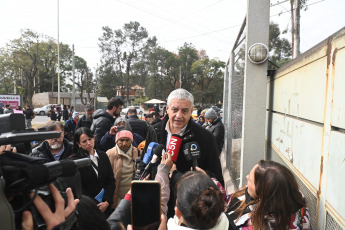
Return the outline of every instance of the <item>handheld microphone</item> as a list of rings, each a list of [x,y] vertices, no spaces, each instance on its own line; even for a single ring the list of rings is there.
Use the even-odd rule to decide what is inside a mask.
[[[165,146],[161,144],[159,144],[153,151],[153,155],[152,159],[149,163],[145,168],[143,173],[142,174],[140,178],[142,180],[147,176],[152,169],[152,165],[156,163],[159,158],[161,158],[162,152],[163,151],[165,150]]]
[[[143,163],[146,165],[150,163],[148,162],[150,162],[152,158],[154,153],[153,154],[153,150],[158,146],[158,143],[154,142],[152,142],[148,145],[147,150],[143,158]]]
[[[181,136],[174,134],[172,134],[169,144],[168,143],[167,154],[168,152],[171,156],[172,161],[176,163],[178,156],[180,148],[182,141],[182,140]]]
[[[197,159],[201,158],[200,157],[200,148],[197,142],[195,141],[191,142],[189,142],[185,144],[184,143],[183,150],[185,158],[189,161],[192,161],[193,166],[193,170],[195,171],[195,167],[198,166],[197,163]]]

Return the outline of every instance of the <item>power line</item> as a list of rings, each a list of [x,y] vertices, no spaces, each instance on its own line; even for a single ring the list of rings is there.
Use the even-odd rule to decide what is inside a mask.
[[[194,15],[206,9],[210,8],[210,7],[219,3],[224,0],[220,0],[220,1],[213,3],[201,9],[196,11],[192,14],[189,14],[182,17],[178,19],[174,20],[174,22],[176,22],[189,17]],[[162,29],[160,28],[165,28],[167,26],[171,24],[172,23],[170,23],[153,30],[154,31]]]
[[[288,10],[284,12],[281,12],[277,14],[271,16],[269,17],[280,16],[282,14],[291,12],[291,10]],[[305,5],[305,6],[309,6],[322,2],[327,0],[321,0],[319,1]]]
[[[165,20],[178,25],[179,26],[183,27],[187,29],[195,32],[199,34],[200,32],[196,30],[193,28],[191,28],[182,24],[180,24],[168,18],[163,17],[157,14],[151,12],[142,8],[140,8],[131,4],[130,4],[127,2],[121,1],[123,0],[117,0],[120,2],[126,5],[130,6],[139,10],[147,13],[154,16]],[[211,38],[219,41],[225,44],[227,44],[229,43],[222,40],[215,38],[209,37]],[[208,33],[204,34],[207,36],[208,36]]]
[[[229,29],[234,28],[242,25],[240,24],[238,25],[236,25],[229,27],[214,31],[213,31],[206,33],[193,36],[182,38],[177,39],[163,42],[164,43],[176,41],[186,39],[192,38],[200,36],[202,36],[213,33]]]

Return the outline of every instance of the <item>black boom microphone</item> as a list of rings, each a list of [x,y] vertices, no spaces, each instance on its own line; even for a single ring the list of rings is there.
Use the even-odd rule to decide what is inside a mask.
[[[154,165],[161,156],[162,155],[162,151],[165,150],[165,146],[163,144],[159,144],[158,146],[154,148],[153,152],[153,156],[151,161],[149,163],[145,168],[141,176],[140,175],[140,180],[142,180],[150,173],[152,169],[152,165]]]
[[[87,166],[91,164],[91,160],[89,158],[85,158],[76,160],[64,160],[51,162],[43,164],[41,163],[43,159],[41,158],[34,158],[17,153],[5,152],[0,157],[1,166],[3,171],[6,182],[6,186],[5,191],[9,193],[22,192],[20,191],[28,190],[40,187],[49,183],[56,179],[58,177],[68,177],[73,176],[77,173],[77,169],[81,167]]]
[[[197,159],[201,158],[200,157],[200,148],[197,142],[195,141],[191,142],[189,142],[185,144],[184,143],[183,150],[185,158],[189,161],[192,161],[193,166],[193,170],[195,171],[195,167],[198,166],[197,163]]]

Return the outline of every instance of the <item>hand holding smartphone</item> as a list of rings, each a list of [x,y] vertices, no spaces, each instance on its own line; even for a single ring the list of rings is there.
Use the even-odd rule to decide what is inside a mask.
[[[159,182],[155,181],[132,181],[131,186],[132,199],[131,202],[131,219],[133,230],[148,229],[158,229],[160,224],[161,214],[161,186]]]

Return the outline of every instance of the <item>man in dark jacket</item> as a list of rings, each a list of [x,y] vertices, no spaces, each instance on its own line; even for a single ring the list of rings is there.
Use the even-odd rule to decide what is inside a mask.
[[[32,126],[31,122],[34,115],[34,113],[31,108],[30,105],[27,105],[24,113],[25,115],[26,121],[25,119],[26,123],[26,128],[32,128]]]
[[[150,127],[146,139],[146,144],[143,152],[146,153],[148,146],[151,142],[155,142],[159,144],[162,144],[167,147],[173,134],[176,134],[182,137],[182,142],[179,151],[177,159],[175,163],[177,170],[181,173],[173,173],[171,180],[171,188],[174,188],[177,179],[175,175],[189,171],[192,167],[192,161],[189,161],[185,158],[183,148],[184,144],[194,141],[198,143],[200,150],[200,157],[197,161],[198,166],[214,176],[223,186],[224,184],[221,167],[220,160],[218,156],[218,149],[214,137],[210,132],[194,122],[191,117],[193,109],[194,99],[193,95],[184,89],[180,88],[173,91],[170,94],[167,101],[167,115],[164,117],[163,122],[158,123]],[[172,217],[174,213],[175,200],[174,199],[173,189],[171,189],[170,197],[168,205],[168,217]],[[155,168],[151,173],[155,174]],[[151,177],[156,176],[151,174]]]
[[[90,104],[87,104],[85,107],[85,112],[84,116],[81,117],[78,121],[76,128],[76,131],[78,128],[85,127],[86,127],[90,129],[92,124],[93,118],[94,106]]]
[[[120,98],[113,98],[109,100],[106,110],[100,109],[96,110],[93,114],[93,122],[90,129],[94,133],[95,139],[95,148],[98,149],[103,150],[100,145],[100,141],[107,131],[111,130],[110,129],[114,124],[115,119],[114,116],[116,117],[120,116],[120,112],[122,111],[122,107],[124,103],[122,99]]]
[[[63,114],[63,119],[65,122],[66,123],[69,119],[69,115],[68,106],[64,105],[63,108],[63,112],[62,116]]]
[[[168,98],[167,112],[168,112],[163,121],[150,127],[146,139],[146,144],[144,150],[145,153],[150,142],[155,142],[167,146],[173,133],[182,136],[182,142],[176,163],[177,170],[183,173],[190,170],[192,166],[192,161],[187,161],[183,152],[183,145],[188,142],[195,141],[200,145],[200,157],[197,161],[200,168],[210,172],[223,184],[223,179],[220,162],[218,155],[218,149],[214,138],[210,132],[194,122],[191,118],[191,116],[193,109],[194,97],[187,91],[183,89],[178,89],[171,92]]]
[[[60,137],[58,138],[48,139],[43,142],[37,147],[33,149],[30,155],[31,156],[35,157],[39,157],[47,159],[48,162],[65,159],[69,157],[72,153],[72,144],[65,139],[64,140],[64,136],[63,125],[59,122],[55,121],[51,121],[48,125],[46,129],[48,131],[56,131],[61,133]]]
[[[206,119],[209,124],[207,127],[207,128],[214,136],[216,140],[217,146],[219,151],[218,156],[219,156],[222,150],[224,143],[224,137],[225,129],[223,124],[220,118],[218,117],[216,112],[211,108],[207,110],[205,114]]]
[[[135,136],[134,138],[137,144],[141,144],[139,143],[144,140],[146,137],[148,129],[148,126],[145,121],[139,119],[137,115],[137,110],[133,107],[131,107],[128,111],[128,120],[127,118],[126,126],[131,130],[133,134],[136,134],[136,138]]]

